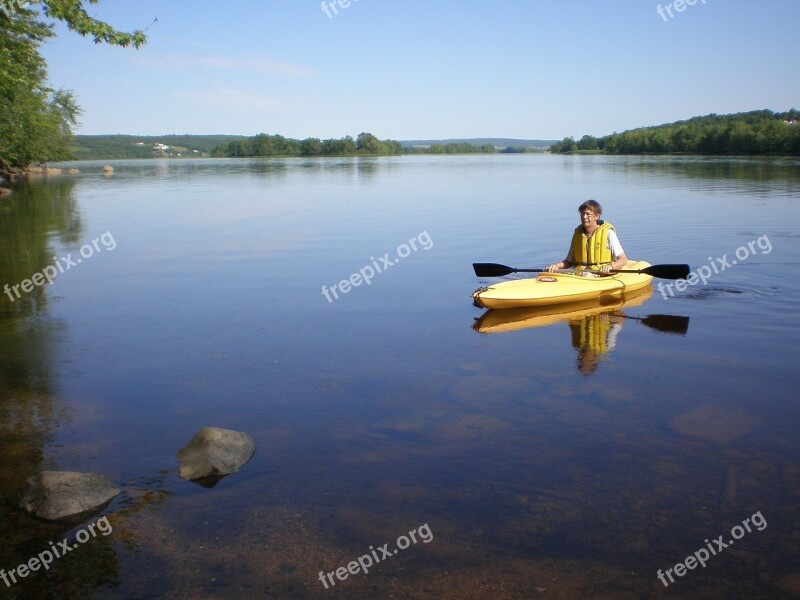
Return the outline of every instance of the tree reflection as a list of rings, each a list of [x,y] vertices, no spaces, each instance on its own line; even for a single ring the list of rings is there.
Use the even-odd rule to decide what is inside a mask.
[[[0,567],[8,571],[25,562],[71,533],[73,526],[40,522],[26,516],[17,505],[23,481],[41,469],[57,466],[44,464],[46,445],[51,442],[56,429],[69,417],[67,410],[57,402],[56,358],[59,333],[65,327],[48,313],[48,285],[42,285],[12,300],[6,293],[0,294],[0,455],[3,459],[0,474],[0,535],[4,541],[0,548]],[[76,243],[81,237],[81,220],[74,193],[75,180],[59,179],[20,185],[13,195],[0,201],[0,286],[18,284],[51,263],[56,243]],[[32,572],[8,588],[3,582],[4,597],[41,598],[83,595],[116,577],[117,559],[109,539],[100,537],[86,544],[45,571]]]
[[[55,387],[55,342],[61,325],[50,317],[47,310],[47,286],[35,286],[32,291],[12,300],[5,293],[0,296],[0,450],[6,464],[0,476],[0,493],[4,499],[16,492],[24,479],[40,467],[43,445],[50,439],[52,429],[59,419],[52,401]],[[0,285],[15,285],[30,277],[52,261],[53,251],[51,245],[52,241],[73,242],[78,240],[81,232],[80,218],[73,192],[75,182],[66,178],[44,183],[35,182],[22,186],[0,205]]]

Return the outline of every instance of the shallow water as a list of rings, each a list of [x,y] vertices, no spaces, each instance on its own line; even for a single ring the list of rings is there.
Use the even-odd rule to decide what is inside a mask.
[[[101,163],[79,163],[80,175],[33,182],[0,202],[0,284],[17,284],[47,266],[76,262],[53,281],[17,298],[0,295],[0,495],[3,509],[0,567],[9,570],[81,528],[29,520],[14,506],[23,480],[40,469],[102,472],[124,490],[104,511],[115,529],[5,589],[9,597],[183,598],[190,597],[640,598],[669,593],[685,597],[789,597],[800,592],[797,528],[800,512],[797,386],[800,163],[792,159],[747,159],[568,157],[532,155],[305,160],[118,161],[111,177],[100,174]],[[482,333],[468,294],[481,285],[469,263],[487,261],[537,268],[564,257],[582,199],[601,200],[630,258],[708,268],[707,282],[679,291],[655,285],[650,296],[578,315],[534,316]],[[251,462],[210,489],[179,479],[174,453],[204,426],[226,427],[250,433],[259,448]],[[758,512],[767,522],[665,588],[656,576]],[[434,539],[413,544],[363,572],[325,587],[319,578],[427,523]],[[343,292],[339,281],[373,270],[372,281]]]

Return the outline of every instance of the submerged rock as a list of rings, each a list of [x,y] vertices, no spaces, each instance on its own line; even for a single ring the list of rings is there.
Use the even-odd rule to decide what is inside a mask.
[[[671,424],[671,428],[678,433],[699,437],[724,445],[729,444],[738,438],[747,435],[762,425],[764,421],[757,415],[752,413],[734,409],[724,405],[706,403],[699,406],[674,418]]]
[[[47,520],[57,520],[95,510],[101,507],[122,491],[101,474],[60,471],[43,471],[25,481],[20,507],[39,518]]]
[[[218,477],[238,472],[239,468],[248,462],[255,452],[255,443],[246,433],[219,428],[209,427],[201,430],[191,439],[189,443],[176,454],[176,458],[180,461],[180,476],[185,479],[196,480],[211,477]]]

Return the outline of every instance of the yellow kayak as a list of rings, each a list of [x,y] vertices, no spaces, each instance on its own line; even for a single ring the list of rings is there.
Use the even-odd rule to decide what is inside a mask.
[[[477,289],[472,295],[475,304],[481,307],[496,309],[505,309],[544,306],[595,300],[602,304],[624,299],[634,292],[650,285],[653,276],[641,273],[617,273],[609,276],[597,277],[588,277],[577,275],[571,272],[559,272],[555,273],[542,273],[534,278],[508,280]],[[652,266],[646,261],[629,261],[623,268],[627,270],[639,270]]]
[[[627,308],[638,307],[651,297],[653,292],[652,287],[648,287],[626,294],[624,299],[613,299],[609,302],[600,303],[596,299],[567,304],[562,304],[501,310],[490,309],[474,322],[473,329],[481,333],[499,333],[546,326],[561,322],[576,321],[604,313],[612,313]]]

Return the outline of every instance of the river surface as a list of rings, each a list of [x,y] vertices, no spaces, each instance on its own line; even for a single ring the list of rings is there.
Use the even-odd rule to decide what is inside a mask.
[[[789,159],[497,155],[493,156],[118,161],[108,177],[97,162],[72,163],[81,173],[32,181],[0,201],[0,285],[10,285],[0,297],[0,568],[9,571],[67,537],[75,548],[51,565],[0,585],[8,598],[792,598],[800,594],[800,421],[798,355],[800,348],[800,161]],[[654,263],[689,263],[697,277],[681,291],[670,280],[622,303],[559,314],[489,314],[471,304],[470,293],[492,281],[475,277],[471,262],[493,262],[535,269],[564,258],[583,199],[600,200],[629,257]],[[103,511],[78,524],[52,524],[28,518],[16,505],[23,484],[35,472],[51,469],[102,473],[123,490]],[[244,431],[256,442],[256,455],[237,473],[208,488],[179,478],[175,453],[207,425]],[[90,537],[84,528],[105,515],[110,528]],[[50,274],[54,283],[26,284],[36,273]]]

